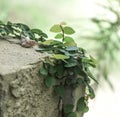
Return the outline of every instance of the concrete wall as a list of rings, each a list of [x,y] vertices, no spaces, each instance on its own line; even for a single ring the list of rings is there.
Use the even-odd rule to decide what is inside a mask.
[[[39,74],[40,62],[40,58],[46,56],[39,53],[35,52],[35,50],[30,48],[28,49],[21,47],[18,45],[14,44],[10,44],[10,43],[6,41],[0,40],[0,117],[56,117],[58,116],[58,112],[57,107],[58,99],[53,93],[52,89],[49,90],[44,86],[43,79]]]
[[[39,66],[35,66],[25,68],[13,73],[4,75],[0,77],[1,81],[0,86],[1,87],[0,91],[0,95],[1,99],[0,98],[1,106],[1,113],[0,111],[1,116],[0,117],[57,117],[57,99],[53,93],[52,90],[49,90],[44,86],[42,77],[39,77],[38,70]]]
[[[39,71],[39,69],[41,65],[41,58],[42,58],[47,55],[45,55],[35,51],[33,48],[24,48],[17,44],[12,44],[7,41],[3,40],[0,39],[0,117],[59,117],[58,114],[58,97],[54,94],[53,89],[49,89],[44,85],[42,76],[40,76]],[[84,95],[84,87],[80,87],[80,91],[78,88],[73,98],[75,98],[75,102],[76,104],[76,99],[81,96]],[[79,112],[78,117],[82,117],[84,113],[80,113]],[[79,91],[82,94],[78,95]]]

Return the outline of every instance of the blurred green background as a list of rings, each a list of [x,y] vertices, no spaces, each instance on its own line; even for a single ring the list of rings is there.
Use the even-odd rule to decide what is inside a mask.
[[[68,24],[75,25],[74,27],[76,28],[80,28],[83,23],[83,22],[88,23],[84,21],[87,18],[95,16],[98,13],[96,12],[95,12],[97,7],[93,4],[94,0],[89,1],[89,0],[50,0],[0,0],[0,11],[1,11],[0,15],[0,19],[4,21],[8,21],[9,20],[15,22],[22,22],[28,24],[29,26],[36,27],[40,28],[44,30],[49,30],[49,27],[54,24],[59,22],[64,21],[68,22]]]
[[[76,33],[74,37],[78,45],[86,49],[88,53],[93,55],[98,61],[97,70],[93,71],[98,81],[99,79],[99,88],[94,83],[93,86],[97,91],[97,97],[95,102],[90,103],[91,110],[84,117],[111,117],[119,116],[120,114],[119,110],[117,109],[120,104],[118,98],[120,97],[119,84],[119,62],[120,54],[119,56],[120,46],[120,29],[119,31],[120,23],[120,0],[0,0],[0,18],[3,22],[7,22],[7,21],[24,23],[28,25],[33,28],[39,28],[48,34],[50,38],[53,36],[49,31],[50,27],[54,24],[59,23],[63,21],[67,22],[67,24],[75,29]],[[110,109],[111,105],[116,106],[116,109]],[[110,101],[114,99],[114,104]],[[111,92],[111,88],[113,91],[115,92]]]

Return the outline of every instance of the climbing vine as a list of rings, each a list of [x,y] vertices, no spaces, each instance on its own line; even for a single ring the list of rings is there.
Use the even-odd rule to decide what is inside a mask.
[[[90,71],[90,67],[96,67],[96,60],[91,56],[86,55],[86,51],[82,48],[79,48],[72,37],[72,36],[75,32],[76,31],[72,28],[66,25],[66,23],[57,24],[53,25],[50,29],[50,31],[55,33],[56,34],[54,39],[46,39],[47,37],[48,36],[39,29],[30,29],[27,25],[19,23],[13,23],[9,22],[6,24],[0,22],[0,36],[3,37],[6,35],[14,37],[19,39],[21,34],[25,36],[27,36],[31,39],[36,40],[38,43],[39,48],[35,51],[43,52],[47,52],[48,56],[45,57],[42,61],[42,66],[39,71],[42,76],[43,76],[45,85],[49,88],[53,87],[54,91],[59,97],[59,98],[62,102],[63,100],[65,93],[66,87],[70,87],[71,89],[75,89],[80,86],[85,86],[85,95],[79,98],[76,105],[71,103],[66,105],[62,103],[62,116],[60,117],[77,117],[77,112],[87,112],[89,109],[87,103],[88,105],[88,98],[93,99],[95,96],[94,91],[90,84],[91,80],[93,80],[97,83],[93,75]]]
[[[89,109],[87,105],[88,101],[89,98],[93,99],[95,96],[94,91],[90,85],[91,78],[92,79],[96,82],[97,82],[92,74],[89,69],[89,67],[95,67],[96,62],[94,58],[92,56],[88,57],[84,54],[86,53],[84,49],[82,48],[77,47],[77,45],[71,35],[75,33],[74,29],[70,27],[63,23],[61,24],[57,24],[52,26],[50,30],[52,32],[56,33],[55,38],[56,39],[49,39],[43,42],[39,42],[39,47],[40,47],[38,51],[44,52],[42,51],[44,51],[48,53],[50,55],[43,60],[43,65],[40,69],[40,74],[42,74],[43,75],[45,84],[48,88],[53,87],[55,92],[61,99],[63,98],[65,94],[66,86],[69,86],[74,89],[78,87],[80,85],[85,85],[86,89],[85,95],[78,100],[76,107],[76,109],[74,109],[75,107],[74,108],[75,105],[70,104],[64,105],[64,102],[63,105],[63,112],[66,116],[64,117],[77,117],[76,111],[77,112],[81,111],[83,112],[87,112]]]
[[[30,39],[34,40],[38,42],[39,41],[44,41],[46,37],[47,39],[48,37],[42,30],[38,29],[32,29],[28,26],[26,24],[20,23],[13,23],[9,21],[6,23],[6,24],[1,21],[0,22],[0,37],[5,38],[3,37],[8,36],[19,39],[21,38],[21,35],[23,35],[30,38]]]

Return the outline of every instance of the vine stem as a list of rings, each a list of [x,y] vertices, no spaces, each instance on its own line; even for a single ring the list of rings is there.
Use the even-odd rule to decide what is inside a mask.
[[[60,25],[60,27],[62,31],[63,37],[62,42],[64,42],[64,36],[65,38],[64,33],[64,31],[62,25]]]

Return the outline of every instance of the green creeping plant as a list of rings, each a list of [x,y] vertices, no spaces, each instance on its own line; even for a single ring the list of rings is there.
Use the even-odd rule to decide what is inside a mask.
[[[92,73],[90,72],[89,67],[96,67],[96,61],[92,56],[88,57],[85,55],[86,51],[82,48],[77,47],[77,45],[71,35],[75,33],[74,29],[68,26],[64,23],[60,24],[57,24],[53,25],[50,29],[50,31],[56,33],[55,38],[53,39],[48,39],[42,42],[38,42],[39,44],[39,49],[36,51],[45,52],[46,52],[50,55],[43,60],[43,65],[40,69],[40,74],[42,74],[44,78],[44,81],[45,85],[49,88],[53,87],[55,92],[62,100],[65,94],[65,90],[66,86],[69,86],[75,89],[76,88],[80,85],[85,85],[86,88],[85,95],[78,100],[75,111],[74,109],[75,105],[73,105],[69,104],[64,106],[63,109],[65,116],[66,117],[77,117],[76,111],[77,112],[81,111],[84,113],[88,111],[89,109],[88,105],[87,107],[89,97],[91,99],[93,99],[95,96],[94,91],[92,87],[90,85],[90,81],[93,80],[97,83],[98,83]]]
[[[21,38],[21,35],[23,35],[30,38],[31,39],[37,41],[42,41],[46,39],[44,38],[48,38],[47,34],[45,34],[42,30],[38,29],[32,29],[28,26],[26,24],[20,23],[13,23],[9,21],[5,24],[1,21],[0,22],[0,37],[10,36],[11,37],[19,39]]]
[[[82,48],[78,47],[74,40],[72,36],[75,32],[75,30],[71,27],[67,26],[66,23],[62,22],[61,24],[57,24],[53,25],[50,29],[50,31],[55,33],[56,34],[54,39],[46,39],[49,37],[42,30],[38,29],[32,29],[25,24],[19,23],[11,23],[9,20],[5,25],[1,20],[0,23],[0,37],[10,36],[11,37],[15,38],[20,39],[22,35],[26,36],[33,40],[37,41],[39,48],[35,51],[42,52],[47,52],[48,56],[43,59],[42,62],[43,62],[42,66],[39,71],[41,75],[43,75],[44,80],[44,84],[49,88],[53,87],[54,91],[58,95],[60,100],[62,100],[65,94],[65,91],[67,86],[72,87],[73,90],[79,86],[84,85],[86,90],[85,91],[85,95],[79,99],[78,100],[76,105],[71,104],[65,105],[62,107],[63,111],[62,113],[67,117],[77,117],[77,112],[81,111],[81,112],[85,113],[89,110],[88,103],[88,98],[93,99],[95,96],[94,91],[90,84],[90,81],[93,80],[97,83],[96,79],[91,72],[90,73],[89,67],[96,67],[96,60],[91,56],[86,56],[86,51]]]

